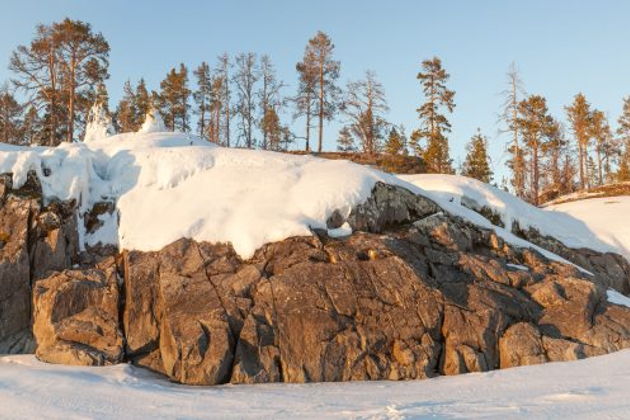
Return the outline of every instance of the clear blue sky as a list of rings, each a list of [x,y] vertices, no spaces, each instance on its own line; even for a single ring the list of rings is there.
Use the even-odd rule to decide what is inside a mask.
[[[88,21],[108,39],[111,47],[109,88],[112,104],[118,100],[124,80],[145,77],[150,88],[156,88],[168,69],[182,61],[191,67],[204,60],[212,63],[221,52],[252,51],[271,55],[282,79],[290,85],[284,92],[291,95],[295,89],[295,62],[300,59],[306,42],[318,29],[327,32],[336,44],[336,56],[342,63],[342,81],[359,78],[367,68],[374,70],[385,87],[391,109],[389,120],[402,124],[410,131],[418,124],[415,110],[422,98],[416,77],[421,59],[438,55],[451,75],[450,87],[456,90],[456,109],[452,117],[453,131],[450,137],[453,156],[457,161],[462,158],[465,143],[479,126],[490,139],[495,170],[503,174],[504,140],[497,135],[496,117],[501,101],[499,93],[504,87],[506,69],[513,60],[518,64],[528,92],[546,95],[553,114],[564,119],[563,108],[579,90],[584,92],[589,100],[616,121],[623,96],[630,94],[630,2],[624,1],[375,1],[321,0],[316,2],[294,1],[269,1],[55,0],[3,0],[0,9],[0,81],[11,77],[6,68],[10,52],[19,44],[29,43],[36,23],[47,23],[67,17]],[[332,150],[339,125],[332,124],[327,128],[326,147]]]

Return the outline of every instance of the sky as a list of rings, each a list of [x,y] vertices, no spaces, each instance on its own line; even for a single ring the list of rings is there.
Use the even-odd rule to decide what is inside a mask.
[[[416,76],[423,59],[438,55],[451,76],[447,86],[455,91],[456,108],[450,117],[453,127],[450,139],[452,154],[456,164],[463,160],[466,143],[479,127],[488,137],[494,168],[498,178],[504,175],[506,137],[499,135],[497,120],[502,101],[500,93],[506,86],[506,72],[513,61],[517,64],[528,93],[545,95],[553,115],[565,121],[564,108],[577,92],[583,92],[593,105],[607,113],[613,125],[620,112],[623,96],[630,94],[630,57],[628,53],[630,36],[630,1],[531,0],[511,1],[426,1],[320,0],[316,2],[275,0],[260,1],[125,0],[2,0],[0,16],[0,83],[12,76],[7,68],[9,56],[16,46],[30,42],[37,23],[50,23],[68,17],[89,22],[95,31],[102,32],[111,46],[108,87],[112,108],[118,102],[124,80],[144,77],[150,89],[157,89],[168,70],[182,62],[194,69],[202,60],[213,63],[219,54],[249,51],[270,55],[282,80],[287,84],[283,94],[294,94],[296,87],[295,63],[300,60],[307,40],[320,30],[329,34],[335,45],[335,56],[341,63],[340,85],[361,78],[366,70],[373,70],[384,86],[391,109],[387,117],[391,122],[404,125],[409,133],[419,125],[416,110],[423,98]],[[326,125],[324,147],[333,150],[342,120]],[[298,121],[292,127],[302,136],[302,124]]]

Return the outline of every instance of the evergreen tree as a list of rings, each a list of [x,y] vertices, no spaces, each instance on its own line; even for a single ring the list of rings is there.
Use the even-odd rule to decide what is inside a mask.
[[[189,103],[190,91],[187,84],[188,81],[187,68],[181,63],[178,71],[174,67],[160,84],[161,91],[159,97],[162,113],[166,127],[172,131],[178,130],[182,132],[189,132]]]
[[[334,45],[328,35],[319,30],[316,35],[308,41],[302,62],[304,66],[305,75],[315,74],[315,93],[317,98],[316,107],[316,112],[318,119],[318,152],[321,153],[323,145],[323,128],[324,120],[328,120],[332,119],[338,104],[339,89],[336,84],[340,71],[340,62],[333,59]]]
[[[354,137],[351,132],[349,127],[345,126],[340,129],[337,141],[337,150],[344,152],[356,152],[357,150]]]
[[[567,143],[565,139],[563,130],[559,122],[554,120],[549,129],[549,134],[548,139],[543,145],[542,151],[546,158],[541,165],[543,169],[543,174],[540,179],[544,189],[551,192],[555,192],[559,191],[562,180],[562,159],[565,153]]]
[[[454,101],[455,92],[446,88],[446,83],[450,76],[443,68],[439,58],[422,61],[422,70],[417,76],[421,83],[426,101],[417,111],[422,122],[421,127],[413,132],[411,136],[412,143],[417,153],[420,152],[426,163],[428,171],[434,173],[452,173],[452,161],[449,155],[449,149],[448,140],[445,134],[451,131],[451,126],[445,115],[441,111],[442,107],[451,114],[455,106]],[[426,148],[421,148],[419,142],[424,138],[427,143]]]
[[[467,153],[462,170],[462,175],[479,180],[486,183],[491,183],[493,173],[490,168],[490,160],[487,151],[487,139],[481,132],[479,128],[477,132],[472,138],[467,146]]]
[[[566,108],[567,113],[578,149],[578,162],[580,186],[583,190],[587,184],[586,167],[588,159],[588,149],[590,138],[589,133],[591,113],[590,106],[585,97],[582,93],[578,93],[574,98],[572,105]]]
[[[134,108],[134,93],[129,80],[127,80],[123,87],[123,95],[118,104],[115,113],[115,126],[117,131],[121,133],[136,131],[136,111]]]
[[[197,88],[193,94],[193,98],[197,106],[195,112],[198,116],[198,130],[200,136],[205,137],[207,129],[210,105],[213,99],[212,84],[212,77],[210,73],[210,67],[206,62],[202,62],[198,68],[193,71],[196,78]]]
[[[522,198],[525,196],[526,183],[526,166],[525,157],[520,142],[520,134],[516,121],[518,117],[518,104],[522,95],[525,95],[525,90],[516,65],[512,63],[508,71],[507,76],[508,87],[502,93],[504,100],[500,120],[505,124],[501,131],[505,133],[509,133],[511,137],[507,150],[511,157],[507,163],[512,173],[511,183],[514,188],[515,196]]]
[[[208,138],[212,143],[220,144],[222,126],[221,122],[223,114],[223,108],[228,105],[223,103],[225,78],[219,75],[214,75],[211,80],[209,119],[208,126]]]
[[[531,183],[530,199],[535,205],[539,205],[541,175],[540,171],[541,167],[542,154],[545,150],[549,142],[557,133],[557,124],[553,118],[549,115],[545,97],[537,95],[532,95],[518,103],[519,114],[516,121],[524,140],[524,145],[528,148],[530,156],[530,177]]]
[[[152,106],[152,102],[151,97],[146,87],[145,81],[142,77],[138,83],[136,87],[135,92],[132,96],[132,107],[134,111],[134,126],[133,131],[137,131],[143,123]]]
[[[43,123],[35,107],[34,106],[30,106],[24,116],[22,127],[22,134],[23,144],[28,145],[40,145],[44,144],[46,140],[43,136],[44,135],[43,128]]]
[[[22,114],[23,108],[16,100],[6,87],[0,89],[0,143],[21,144],[23,143],[22,134]]]
[[[385,97],[384,89],[381,83],[377,81],[374,73],[367,70],[365,79],[348,83],[346,91],[346,97],[343,102],[341,108],[350,120],[350,125],[351,131],[359,141],[364,154],[373,155],[379,152],[384,135],[384,131],[388,124],[382,115],[389,110]]]
[[[280,96],[280,90],[284,85],[278,79],[269,55],[263,55],[260,60],[260,87],[258,91],[259,107],[261,114],[261,122],[260,126],[262,135],[261,149],[273,148],[277,149],[280,142],[278,138],[273,147],[272,142],[268,137],[272,134],[266,129],[273,127],[271,126],[262,122],[270,115],[277,117],[277,112],[282,104]],[[279,122],[277,127],[278,131],[280,127]],[[278,135],[280,131],[274,134]]]
[[[389,132],[385,145],[384,150],[386,154],[393,155],[403,155],[407,153],[406,146],[406,140],[402,128],[399,133],[399,131],[396,127],[392,127]]]
[[[267,136],[266,144],[266,149],[278,151],[283,149],[285,146],[283,143],[284,128],[282,127],[277,113],[272,106],[268,106],[266,111],[261,121],[261,129]]]
[[[107,78],[109,46],[101,34],[92,32],[90,25],[83,22],[66,19],[61,22],[37,26],[35,36],[29,45],[18,46],[11,56],[9,67],[17,76],[13,81],[15,87],[26,93],[30,102],[43,111],[43,124],[42,131],[48,145],[56,145],[63,140],[72,141],[76,131],[76,124],[84,121],[90,105],[89,100],[94,93],[97,85]]]
[[[312,120],[317,104],[317,96],[316,89],[318,78],[318,72],[311,57],[305,53],[304,59],[296,64],[296,69],[299,76],[298,91],[296,97],[293,99],[295,106],[294,118],[305,117],[305,150],[310,152],[310,134],[312,126]]]
[[[592,156],[588,156],[587,164],[586,168],[587,180],[587,188],[589,189],[593,187],[598,185],[598,176],[597,165],[595,161]]]
[[[602,111],[598,110],[593,110],[590,120],[589,132],[589,136],[595,140],[595,147],[597,159],[597,185],[603,185],[606,178],[607,180],[610,170],[610,161],[612,156],[616,150],[616,146],[614,143],[611,130],[606,117]]]
[[[630,143],[625,143],[620,157],[619,166],[615,177],[618,182],[623,182],[630,181]]]

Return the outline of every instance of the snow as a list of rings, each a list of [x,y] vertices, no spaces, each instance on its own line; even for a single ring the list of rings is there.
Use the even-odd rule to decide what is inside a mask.
[[[305,384],[228,385],[212,387],[196,387],[173,384],[153,373],[128,365],[95,368],[44,364],[29,355],[0,357],[0,416],[17,419],[38,418],[44,413],[47,418],[69,419],[86,418],[278,418],[356,418],[392,419],[426,417],[437,418],[602,418],[625,418],[630,411],[630,401],[627,397],[630,386],[630,349],[607,355],[578,361],[556,363],[414,381],[391,382],[387,381]]]
[[[231,242],[236,252],[245,259],[266,243],[301,235],[311,235],[311,228],[326,229],[326,220],[336,210],[348,215],[352,208],[368,198],[377,181],[402,186],[432,199],[445,210],[484,228],[493,229],[506,241],[517,246],[534,248],[551,259],[567,262],[561,258],[493,225],[479,214],[461,205],[457,198],[465,195],[496,206],[504,205],[503,213],[511,217],[523,210],[533,214],[538,210],[500,191],[462,177],[441,176],[398,177],[344,160],[332,160],[255,150],[221,148],[196,136],[179,133],[153,131],[164,127],[158,117],[150,113],[141,132],[94,139],[86,143],[63,144],[55,148],[0,145],[0,173],[12,172],[14,185],[19,188],[26,180],[27,171],[34,170],[41,179],[45,199],[78,200],[80,217],[100,200],[116,202],[116,213],[100,215],[104,225],[94,233],[79,232],[81,246],[112,243],[123,249],[147,251],[157,250],[183,237],[212,242]],[[331,232],[332,236],[344,236],[352,232],[348,225]]]
[[[607,292],[607,298],[608,302],[618,305],[620,305],[625,306],[630,308],[630,297],[628,297],[612,289],[608,289]]]
[[[166,130],[164,123],[161,116],[155,108],[151,108],[149,112],[146,116],[143,124],[139,131],[141,133],[146,133],[165,132]]]
[[[511,264],[507,263],[509,264],[505,264],[509,267],[517,270],[528,271],[529,271],[529,268],[523,265],[515,264]]]
[[[92,107],[88,115],[85,135],[84,138],[84,142],[89,142],[108,137],[114,134],[114,130],[111,118],[104,108],[102,104],[97,102]]]
[[[462,201],[466,202],[472,200],[480,206],[489,207],[502,217],[506,231],[510,231],[514,221],[518,221],[521,228],[533,227],[546,235],[552,236],[571,248],[588,248],[601,252],[616,252],[630,259],[630,226],[627,222],[627,216],[630,212],[630,197],[594,198],[539,208],[531,205],[504,191],[476,180],[460,176],[423,174],[400,176],[401,178],[428,192],[433,196],[439,197],[444,201],[450,201],[453,205],[464,208]]]
[[[330,229],[328,229],[327,234],[331,237],[335,238],[339,238],[348,236],[352,234],[352,229],[350,225],[346,222],[343,225],[338,228]]]

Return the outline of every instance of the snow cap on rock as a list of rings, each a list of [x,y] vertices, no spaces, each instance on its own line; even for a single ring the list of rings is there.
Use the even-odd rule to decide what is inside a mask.
[[[111,136],[115,134],[115,130],[114,130],[111,117],[101,102],[97,100],[92,107],[88,115],[86,129],[84,138],[84,142],[89,142]]]
[[[146,133],[163,132],[167,131],[164,124],[162,118],[157,110],[153,107],[151,107],[145,118],[145,120],[142,126],[138,132],[141,133]]]

